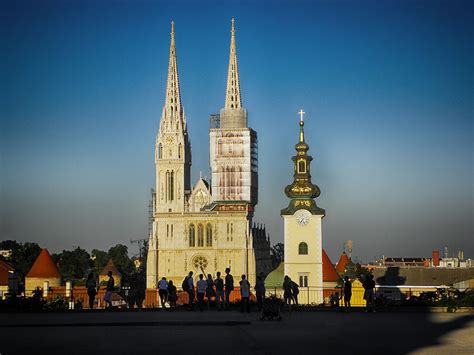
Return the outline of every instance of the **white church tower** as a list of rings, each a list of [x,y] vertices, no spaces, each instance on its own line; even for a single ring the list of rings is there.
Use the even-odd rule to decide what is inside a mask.
[[[247,201],[254,207],[258,201],[258,162],[257,135],[255,131],[248,127],[247,120],[247,111],[242,105],[236,49],[235,26],[234,18],[232,20],[230,50],[225,105],[218,116],[217,124],[210,129],[210,163],[212,178],[212,191],[213,201]]]
[[[153,197],[153,215],[167,213],[185,212],[188,205],[188,199],[191,191],[190,184],[191,152],[185,115],[181,99],[175,41],[174,22],[171,22],[171,39],[166,94],[155,145],[156,185]],[[151,234],[149,240],[147,263],[147,287],[155,287],[158,270],[158,262],[159,237],[165,227],[167,236],[175,234],[174,225],[162,223],[164,219],[154,218]]]
[[[284,274],[287,275],[301,287],[308,287],[312,289],[308,299],[308,294],[301,294],[300,301],[304,303],[323,303],[322,246],[322,219],[326,212],[317,206],[314,199],[320,195],[319,187],[311,183],[310,164],[313,158],[306,154],[310,147],[305,143],[304,130],[303,110],[301,109],[299,142],[295,145],[296,155],[292,158],[294,166],[294,182],[285,188],[285,194],[291,199],[288,207],[280,211],[284,221]]]

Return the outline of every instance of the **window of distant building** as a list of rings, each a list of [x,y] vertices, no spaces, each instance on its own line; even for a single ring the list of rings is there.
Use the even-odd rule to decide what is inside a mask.
[[[195,227],[192,223],[189,227],[189,246],[191,247],[195,247]]]

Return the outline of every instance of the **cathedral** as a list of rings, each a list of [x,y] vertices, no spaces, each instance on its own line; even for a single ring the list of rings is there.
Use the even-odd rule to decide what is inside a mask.
[[[263,227],[255,225],[253,220],[255,207],[258,201],[258,166],[257,133],[248,126],[247,112],[242,103],[236,49],[235,26],[232,18],[229,64],[224,106],[219,114],[210,116],[209,143],[211,182],[200,177],[195,184],[191,185],[191,147],[186,118],[181,98],[175,40],[174,23],[171,24],[171,39],[166,94],[155,145],[156,184],[152,194],[153,220],[148,245],[147,268],[147,288],[155,288],[159,279],[165,277],[179,283],[192,270],[196,276],[201,273],[215,275],[218,270],[222,273],[228,266],[237,281],[245,273],[252,285],[255,281],[257,274],[269,272],[271,268],[270,253],[270,241]]]

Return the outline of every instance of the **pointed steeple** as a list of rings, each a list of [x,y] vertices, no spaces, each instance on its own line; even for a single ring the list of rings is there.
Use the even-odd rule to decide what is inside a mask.
[[[167,83],[165,103],[163,110],[163,118],[173,121],[179,120],[184,126],[185,120],[184,111],[181,102],[179,79],[177,62],[174,27],[174,20],[171,23],[171,36],[170,51]]]
[[[225,109],[238,109],[242,108],[241,98],[240,91],[240,85],[238,67],[236,51],[235,28],[235,21],[233,17],[232,20],[231,37],[229,62],[228,73],[227,88],[226,92]]]

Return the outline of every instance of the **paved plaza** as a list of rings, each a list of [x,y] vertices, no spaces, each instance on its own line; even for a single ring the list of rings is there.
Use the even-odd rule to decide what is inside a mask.
[[[152,354],[174,353],[215,354],[396,354],[474,354],[474,315],[470,313],[372,313],[354,312],[349,314],[338,312],[301,312],[283,313],[283,321],[259,321],[259,313],[242,314],[236,311],[220,312],[153,311],[133,312],[98,312],[0,314],[0,355],[36,353],[41,354]]]

